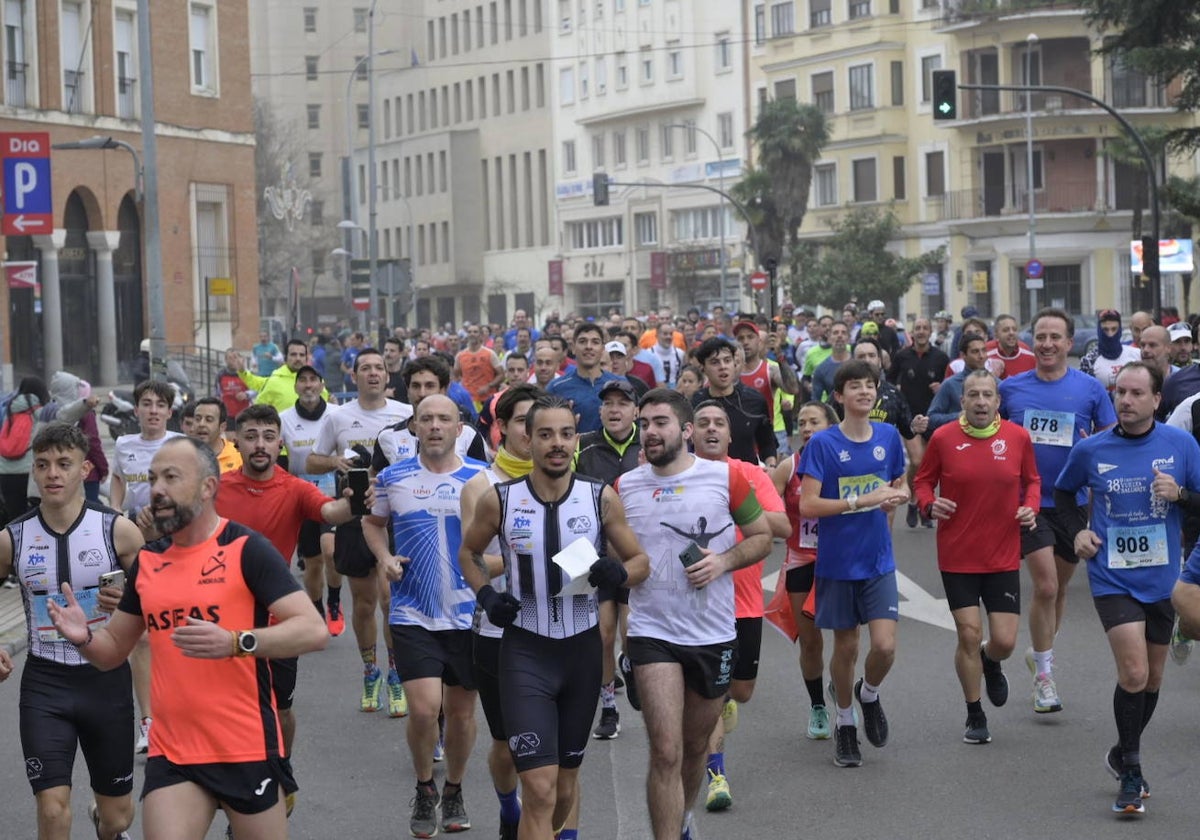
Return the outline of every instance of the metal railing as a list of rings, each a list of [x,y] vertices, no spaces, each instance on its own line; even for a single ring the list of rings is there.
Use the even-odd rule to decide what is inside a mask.
[[[926,221],[971,220],[989,218],[1018,217],[1028,214],[1028,194],[1023,185],[1015,188],[1008,184],[948,192],[941,196],[931,196],[924,199]],[[1133,206],[1133,195],[1120,194],[1111,202],[1094,181],[1074,181],[1070,182],[1053,182],[1034,192],[1034,209],[1037,214],[1071,214],[1110,212]]]
[[[14,107],[25,107],[27,103],[27,64],[22,62],[8,61],[6,65],[6,77],[5,104]]]
[[[82,89],[84,72],[64,69],[63,74],[63,98],[62,109],[69,113],[77,113],[82,112],[83,105],[82,98],[83,91]]]
[[[126,119],[132,119],[136,117],[137,100],[136,85],[137,79],[119,76],[117,95],[117,116]]]

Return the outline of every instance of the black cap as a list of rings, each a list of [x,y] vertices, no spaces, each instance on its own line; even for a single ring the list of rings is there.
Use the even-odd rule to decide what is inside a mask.
[[[297,378],[303,373],[308,372],[316,376],[323,381],[323,376],[315,367],[306,364],[297,370],[296,374]]]
[[[600,389],[598,395],[602,401],[608,393],[618,392],[635,404],[638,402],[637,394],[632,384],[626,378],[620,378],[606,382]]]

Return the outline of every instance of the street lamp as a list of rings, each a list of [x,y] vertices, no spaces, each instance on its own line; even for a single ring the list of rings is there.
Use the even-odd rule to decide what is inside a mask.
[[[726,216],[726,205],[724,196],[725,188],[725,173],[724,158],[719,142],[708,132],[693,124],[669,123],[665,126],[674,129],[681,129],[698,132],[711,141],[717,154],[719,169],[719,189],[721,190],[719,220],[720,246],[719,255],[721,278],[721,297],[723,305],[729,305],[729,294],[727,279],[726,232],[725,226]]]
[[[1026,150],[1028,218],[1029,261],[1035,260],[1036,255],[1036,222],[1034,192],[1032,114],[1032,102],[1033,90],[1026,91],[1026,133],[1027,137]],[[1039,39],[1036,33],[1031,33],[1026,37],[1025,74],[1025,84],[1032,85],[1032,70],[1033,50]],[[1037,292],[1027,275],[1026,280],[1030,297],[1030,317],[1037,311]]]
[[[143,197],[143,171],[139,154],[136,148],[127,142],[108,136],[97,135],[83,140],[57,143],[51,145],[54,150],[99,150],[122,149],[130,153],[133,158],[135,175],[135,201],[140,204]]]
[[[353,299],[353,285],[352,262],[354,258],[354,242],[353,233],[357,232],[366,237],[368,232],[352,220],[347,219],[338,222],[337,228],[343,231],[351,248],[336,248],[330,253],[346,257],[346,272],[347,284]],[[368,328],[368,312],[360,310],[358,318],[360,331],[366,333]],[[366,246],[369,248],[369,241]]]

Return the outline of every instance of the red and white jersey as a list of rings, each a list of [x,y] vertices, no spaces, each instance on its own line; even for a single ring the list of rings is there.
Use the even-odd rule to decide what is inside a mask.
[[[1026,344],[1019,341],[1015,354],[1011,356],[1003,355],[997,341],[993,339],[987,343],[986,348],[988,359],[996,359],[1004,365],[1003,379],[1031,370],[1036,368],[1036,356]]]
[[[767,404],[769,417],[774,421],[774,413],[775,403],[773,389],[771,383],[769,360],[761,359],[757,366],[749,372],[744,371],[740,373],[741,382],[762,395]]]

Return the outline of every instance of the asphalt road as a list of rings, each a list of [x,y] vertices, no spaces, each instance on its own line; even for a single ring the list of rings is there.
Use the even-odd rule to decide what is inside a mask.
[[[1065,709],[1059,714],[1038,717],[1030,709],[1028,673],[1021,659],[1028,637],[1023,625],[1017,656],[1005,666],[1013,688],[1007,707],[987,710],[994,743],[977,747],[961,743],[965,709],[953,671],[954,634],[938,624],[948,621],[933,557],[934,533],[908,530],[901,524],[895,532],[900,567],[907,578],[896,664],[882,691],[891,726],[891,742],[880,751],[863,742],[864,766],[843,770],[832,765],[833,743],[806,741],[807,701],[796,665],[796,652],[779,634],[766,632],[757,694],[741,711],[741,726],[727,741],[727,766],[735,804],[729,812],[711,815],[698,811],[698,834],[706,840],[813,836],[825,840],[1006,838],[1126,838],[1134,835],[1177,838],[1194,835],[1192,764],[1196,742],[1195,698],[1200,687],[1200,658],[1181,669],[1170,662],[1161,702],[1143,741],[1144,771],[1154,790],[1141,825],[1130,825],[1109,811],[1118,788],[1100,762],[1115,737],[1111,706],[1115,670],[1082,573],[1072,582],[1066,624],[1056,647],[1056,674]],[[293,838],[406,837],[413,782],[401,721],[357,711],[360,671],[350,632],[302,661],[296,706],[300,724],[294,765],[302,789],[290,829]],[[644,793],[646,742],[641,719],[622,701],[622,731],[617,741],[592,743],[584,763],[581,838],[649,838]],[[17,676],[0,686],[0,700],[9,709],[0,732],[0,783],[6,838],[35,838],[35,807],[25,780],[16,724]],[[467,806],[475,826],[467,836],[495,837],[498,808],[485,771],[486,727],[479,714],[479,738],[465,784]],[[77,764],[73,840],[90,840],[94,835],[86,820],[87,782],[81,759]],[[224,818],[218,816],[208,838],[223,836]],[[778,547],[767,574],[778,568]],[[140,791],[142,760],[138,760],[137,787]]]

